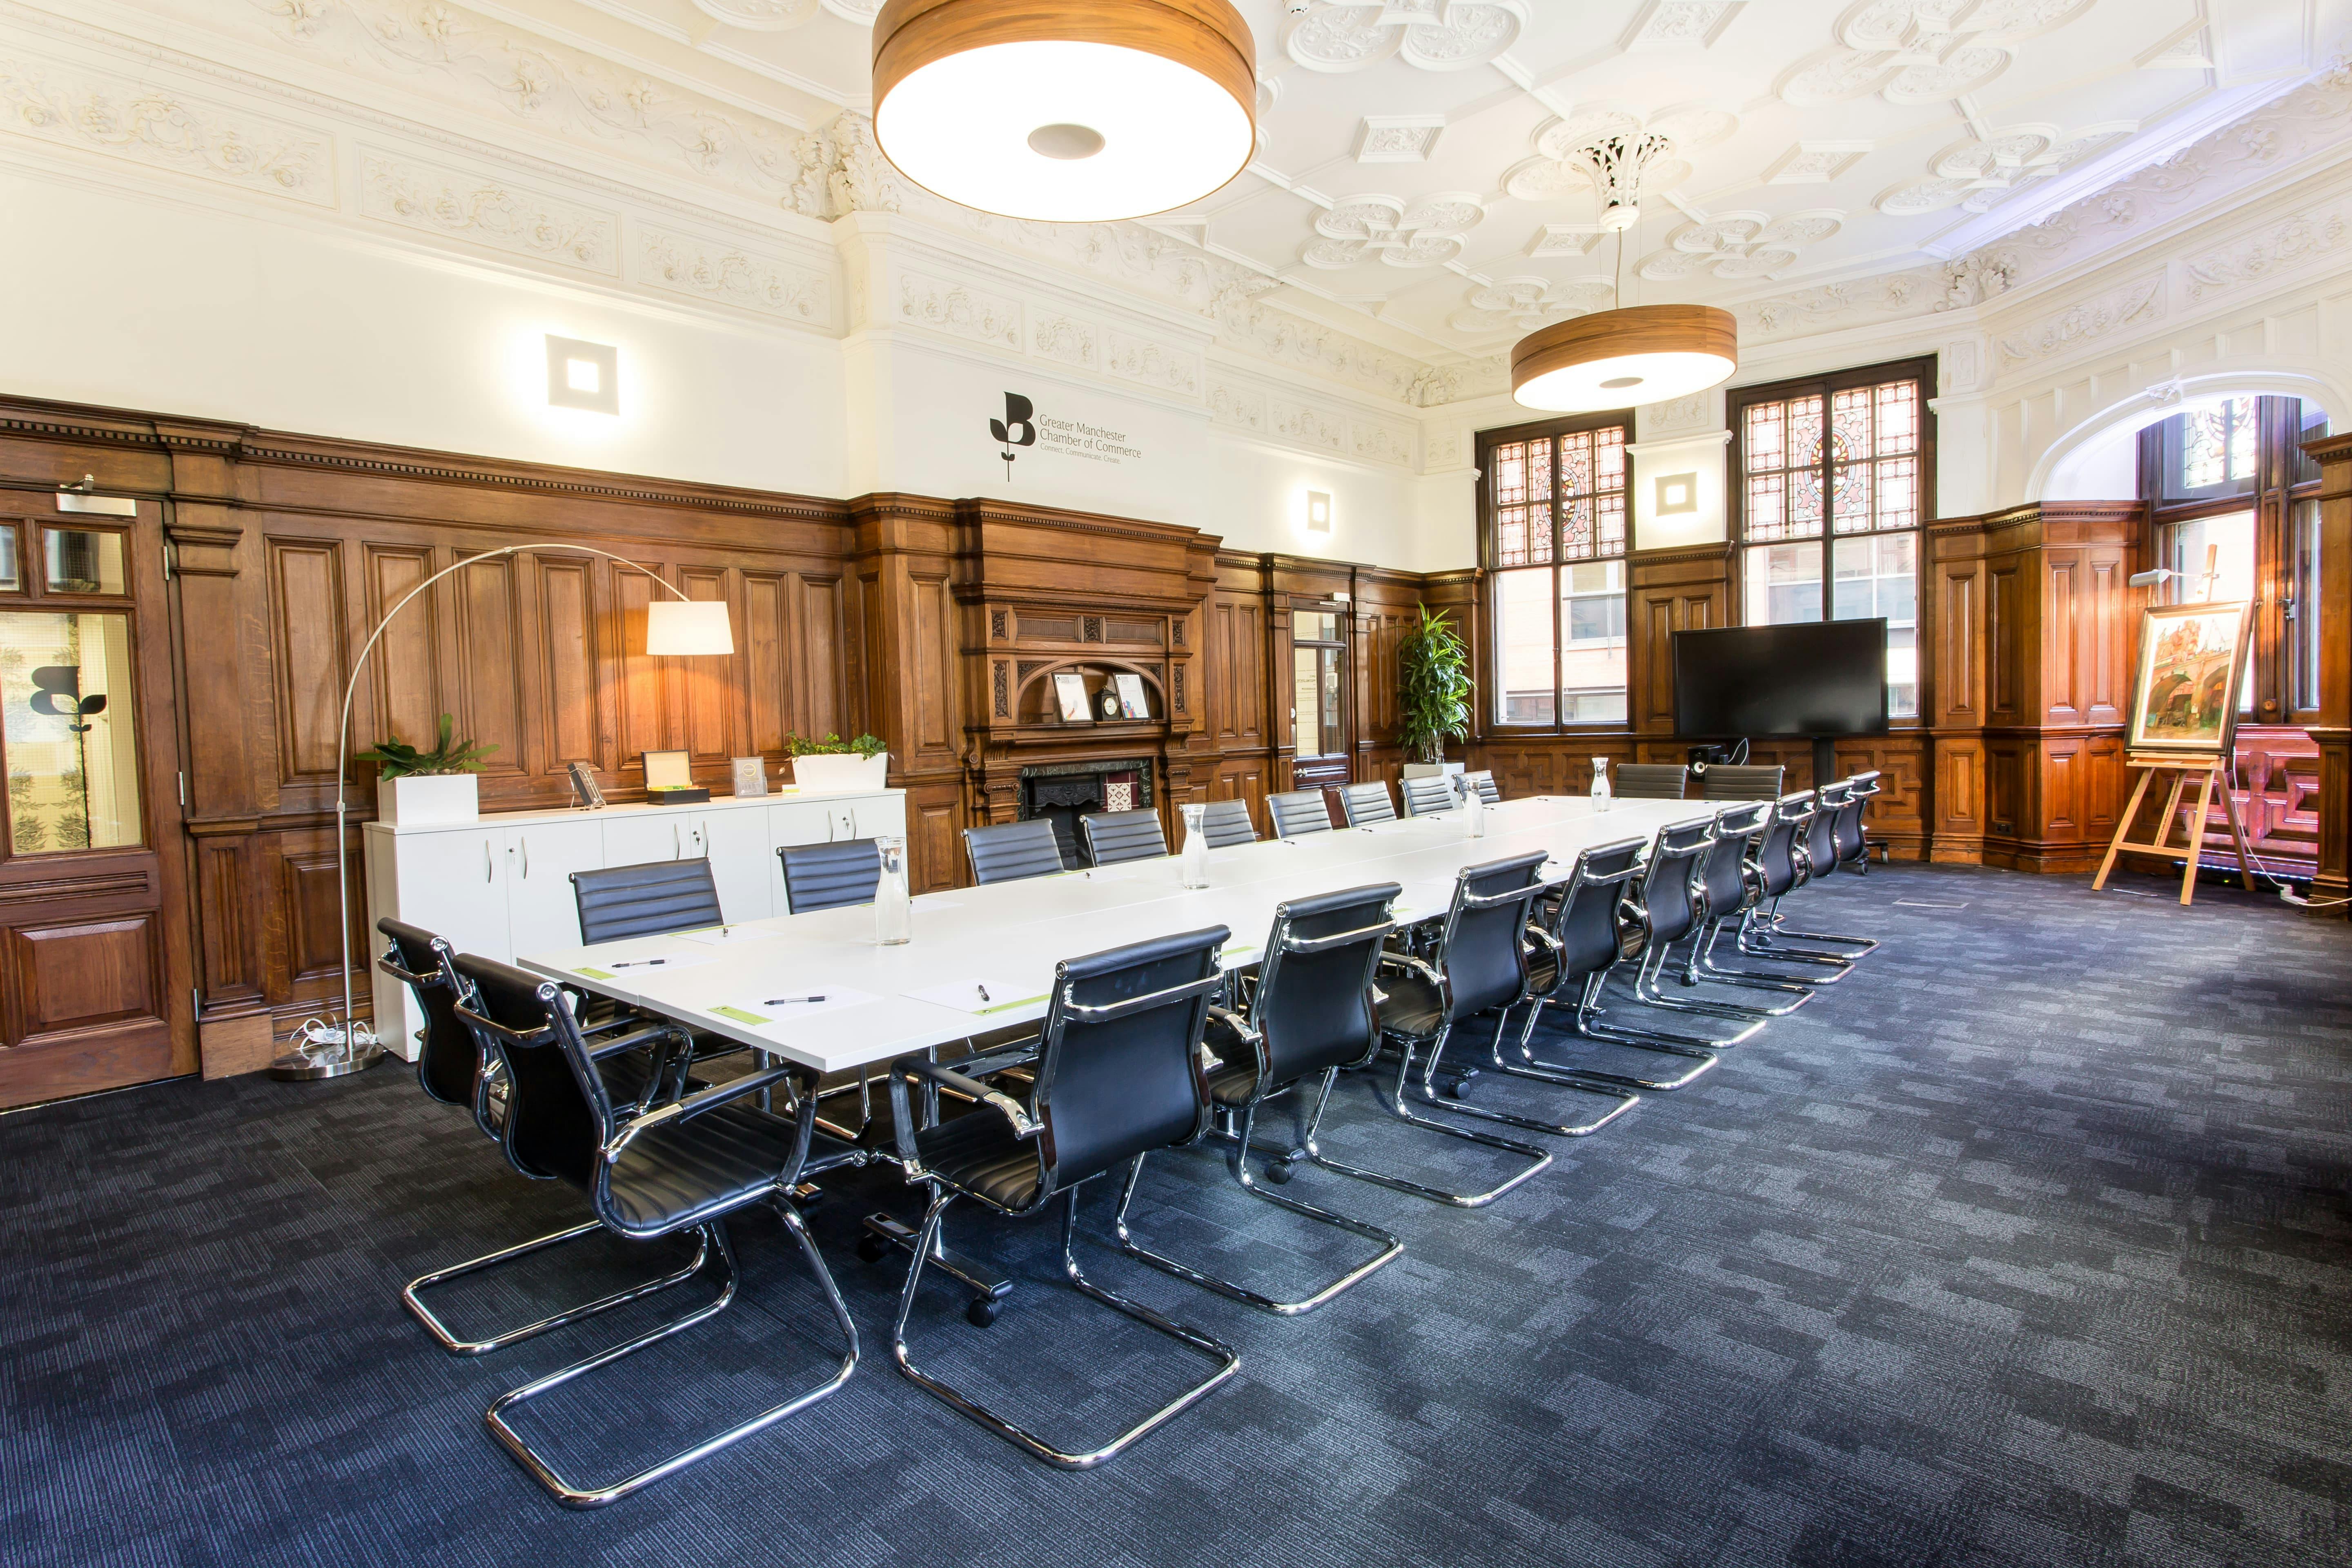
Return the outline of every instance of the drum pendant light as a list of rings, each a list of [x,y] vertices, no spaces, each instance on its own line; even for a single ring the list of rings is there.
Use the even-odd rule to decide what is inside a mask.
[[[1006,216],[1062,222],[1102,221],[1147,216],[1194,202],[1224,185],[1244,167],[1255,149],[1255,46],[1248,26],[1228,0],[887,0],[876,21],[872,53],[876,142],[898,171],[923,188],[962,205]]]
[[[1731,378],[1738,367],[1736,319],[1727,311],[1702,305],[1671,304],[1624,308],[1571,319],[1542,329],[1519,341],[1512,352],[1512,395],[1525,407],[1552,412],[1582,413],[1664,402],[1713,387]]]

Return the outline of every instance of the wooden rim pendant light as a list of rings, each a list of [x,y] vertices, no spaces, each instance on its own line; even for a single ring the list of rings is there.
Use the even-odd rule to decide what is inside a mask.
[[[1700,305],[1671,304],[1624,308],[1569,320],[1542,329],[1519,341],[1512,353],[1513,397],[1523,405],[1546,411],[1580,413],[1658,403],[1711,388],[1729,379],[1738,368],[1737,320],[1726,310]]]
[[[872,48],[876,141],[890,162],[913,183],[959,204],[1007,216],[1060,222],[1103,221],[1148,216],[1197,201],[1238,175],[1255,150],[1255,45],[1248,26],[1228,0],[889,0],[877,17]]]

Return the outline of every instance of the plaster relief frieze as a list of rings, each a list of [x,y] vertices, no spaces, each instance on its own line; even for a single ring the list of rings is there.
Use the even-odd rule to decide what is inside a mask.
[[[1100,369],[1099,333],[1094,324],[1079,319],[1057,314],[1040,314],[1032,321],[1031,352],[1038,357],[1090,371]]]
[[[769,32],[786,30],[802,26],[820,14],[819,0],[692,0],[697,8],[715,20],[745,30]]]
[[[857,26],[872,27],[884,0],[818,0],[824,9],[835,16]]]
[[[274,42],[308,58],[483,115],[696,175],[770,200],[788,197],[803,170],[796,154],[799,131],[438,0],[240,0],[243,15]]]
[[[1220,341],[1286,365],[1305,369],[1396,400],[1411,402],[1417,380],[1430,367],[1405,355],[1390,353],[1339,331],[1312,323],[1275,308],[1255,295],[1237,290],[1221,295],[1217,315]]]
[[[2004,368],[2064,353],[2082,344],[2099,339],[2121,328],[2147,323],[2161,319],[2165,315],[2167,274],[2160,270],[2125,286],[2076,303],[2019,331],[2001,335],[1997,345]]]
[[[1199,356],[1187,351],[1114,329],[1108,333],[1105,368],[1110,375],[1164,392],[1189,397],[1198,397],[1202,380],[1202,366]]]
[[[1277,396],[1268,401],[1268,426],[1271,433],[1298,445],[1344,455],[1349,450],[1345,417],[1331,410]]]
[[[1447,429],[1429,434],[1426,443],[1426,470],[1434,471],[1458,467],[1462,461],[1462,436],[1458,430]]]
[[[799,138],[792,146],[795,171],[784,205],[804,216],[828,220],[858,211],[898,211],[910,190],[877,147],[869,116],[846,111],[824,126]]]
[[[1409,467],[1413,464],[1412,439],[1410,430],[1360,417],[1349,420],[1349,445],[1352,455],[1360,460]]]
[[[331,208],[336,203],[332,137],[324,132],[110,73],[20,58],[0,57],[0,131],[220,184]]]
[[[434,235],[459,239],[497,250],[614,276],[619,275],[618,215],[472,172],[440,166],[402,154],[361,149],[360,211],[364,216]]]
[[[1280,37],[1284,51],[1299,65],[1323,73],[1364,70],[1394,57],[1426,71],[1460,70],[1488,63],[1507,51],[1517,39],[1525,20],[1520,0],[1312,0],[1286,20]]]
[[[2185,259],[2181,266],[2190,298],[2202,299],[2259,283],[2274,273],[2291,271],[2315,260],[2335,258],[2344,251],[2352,226],[2347,226],[2347,204],[2339,203],[2268,227],[2256,235]]]
[[[1017,352],[1022,342],[1021,308],[1019,303],[909,271],[900,276],[898,318],[901,321]]]
[[[1208,400],[1212,425],[1262,434],[1267,426],[1267,405],[1264,393],[1246,385],[1223,380],[1215,380],[1211,383]]]
[[[667,228],[641,224],[636,229],[635,281],[688,298],[730,305],[782,320],[826,328],[834,326],[831,281],[824,274],[723,241],[718,241]]]

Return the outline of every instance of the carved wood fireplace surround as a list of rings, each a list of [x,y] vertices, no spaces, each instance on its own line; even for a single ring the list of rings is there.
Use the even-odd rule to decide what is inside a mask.
[[[1423,603],[1460,617],[1484,647],[1478,573],[1421,574],[1225,548],[1202,529],[984,500],[879,494],[839,501],[383,447],[205,421],[0,398],[0,497],[23,514],[51,512],[58,486],[93,475],[100,490],[141,500],[129,532],[142,637],[167,635],[173,689],[141,716],[155,777],[184,776],[184,812],[150,791],[145,842],[170,862],[161,913],[131,937],[121,921],[43,878],[0,881],[0,1056],[32,1037],[136,1016],[198,1036],[173,1056],[218,1075],[263,1065],[286,1028],[339,988],[332,824],[337,705],[350,663],[387,605],[432,571],[505,543],[575,542],[626,555],[696,596],[730,604],[738,647],[730,658],[655,659],[643,653],[646,582],[588,556],[508,557],[457,574],[391,630],[355,700],[353,738],[424,740],[447,711],[462,732],[497,746],[480,778],[486,812],[562,804],[564,761],[592,760],[613,800],[641,796],[640,752],[686,748],[699,781],[726,788],[730,756],[783,760],[786,734],[877,733],[891,744],[891,783],[908,790],[913,873],[922,889],[965,880],[961,829],[1020,815],[1023,769],[1146,763],[1152,804],[1173,832],[1179,804],[1239,796],[1263,825],[1265,795],[1292,786],[1292,611],[1339,608],[1347,637],[1348,768],[1355,779],[1396,778],[1396,647]],[[2136,562],[2136,519],[2120,509],[2038,509],[1936,524],[1922,598],[1922,668],[1937,671],[1925,723],[1839,752],[1896,781],[1880,826],[1902,854],[2074,869],[2116,810],[2114,679],[2133,652],[2120,581]],[[1637,554],[1632,574],[1633,721],[1564,740],[1476,733],[1454,752],[1497,770],[1507,793],[1583,788],[1591,755],[1680,757],[1658,695],[1672,629],[1721,622],[1730,582],[1727,546]],[[1053,704],[1053,675],[1075,670],[1089,684],[1130,673],[1148,692],[1148,717],[1065,725]],[[73,1091],[140,1077],[95,1049]],[[2322,875],[2342,879],[2342,830],[2324,842]],[[2331,527],[2343,531],[2341,468],[2330,466]],[[70,979],[75,1017],[41,1011]]]

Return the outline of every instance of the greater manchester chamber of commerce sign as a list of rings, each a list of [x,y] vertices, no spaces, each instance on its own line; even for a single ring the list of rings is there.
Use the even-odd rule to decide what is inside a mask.
[[[991,436],[999,444],[1008,482],[1013,479],[1014,460],[1024,451],[1038,455],[1066,457],[1116,466],[1144,457],[1142,449],[1129,444],[1127,433],[1076,421],[1038,416],[1030,397],[1005,392],[1003,417],[988,420]]]

